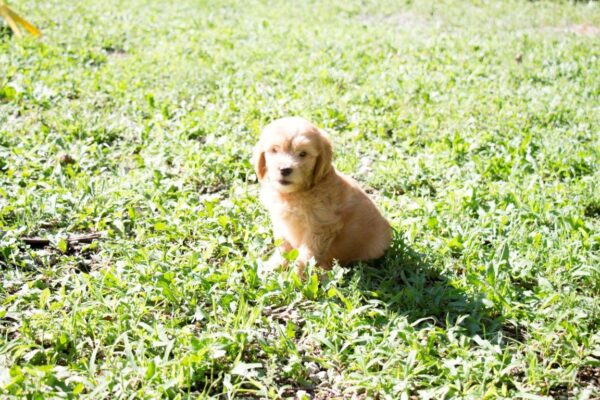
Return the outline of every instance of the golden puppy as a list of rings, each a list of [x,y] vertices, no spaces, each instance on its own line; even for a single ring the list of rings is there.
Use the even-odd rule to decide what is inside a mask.
[[[324,133],[307,120],[297,117],[289,117],[276,120],[264,128],[254,152],[253,162],[261,187],[261,201],[269,211],[276,239],[282,240],[281,250],[287,252],[293,249],[298,249],[299,274],[303,272],[303,267],[313,256],[319,266],[330,270],[334,259],[343,265],[353,261],[375,259],[381,257],[389,246],[391,239],[391,226],[382,216],[372,201],[354,180],[336,171],[332,165],[332,146]],[[271,267],[286,263],[280,253],[276,252],[269,262]]]

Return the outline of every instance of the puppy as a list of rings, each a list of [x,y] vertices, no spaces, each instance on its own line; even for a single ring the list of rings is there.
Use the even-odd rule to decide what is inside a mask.
[[[355,261],[375,259],[381,257],[391,243],[391,227],[378,210],[373,202],[354,180],[336,171],[332,165],[332,146],[325,133],[308,121],[299,117],[287,117],[275,121],[266,126],[261,133],[259,141],[254,150],[253,162],[261,187],[260,199],[268,210],[272,221],[275,238],[282,241],[280,249],[268,262],[269,267],[285,264],[281,251],[298,250],[297,264],[299,275],[303,273],[304,266],[312,257],[321,268],[330,269],[335,259],[342,265]]]

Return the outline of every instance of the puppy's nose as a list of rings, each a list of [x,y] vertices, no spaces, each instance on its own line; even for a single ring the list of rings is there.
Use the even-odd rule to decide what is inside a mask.
[[[292,168],[280,168],[280,174],[283,176],[287,176],[291,174],[293,170]]]

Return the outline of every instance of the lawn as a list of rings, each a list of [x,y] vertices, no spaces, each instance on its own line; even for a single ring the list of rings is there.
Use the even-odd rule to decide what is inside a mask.
[[[13,1],[9,4],[44,32],[42,38],[16,37],[0,22],[0,398],[137,398],[466,399],[599,399],[600,391],[600,3],[556,1],[254,1]],[[274,248],[269,219],[257,198],[258,184],[249,158],[262,126],[284,115],[301,115],[325,129],[334,141],[335,167],[359,180],[395,228],[393,246],[382,261],[335,268],[320,281],[314,268],[304,282],[289,271],[263,276],[257,268]],[[90,242],[74,242],[68,237],[96,233],[102,236]],[[49,240],[47,246],[25,242],[33,236]]]

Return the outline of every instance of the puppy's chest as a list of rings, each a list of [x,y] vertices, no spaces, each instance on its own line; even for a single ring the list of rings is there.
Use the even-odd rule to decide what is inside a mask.
[[[298,204],[283,202],[271,204],[270,211],[271,216],[274,227],[287,239],[291,242],[298,242],[307,232],[316,233],[326,231],[331,227],[339,224],[340,218],[334,207],[325,207],[317,202],[302,202]]]
[[[270,211],[273,221],[279,221],[283,224],[287,226],[299,227],[309,225],[310,223],[310,212],[307,212],[308,210],[302,208],[290,206],[286,204],[276,204],[271,207]]]
[[[331,230],[332,227],[337,227],[340,223],[341,219],[338,207],[331,202],[329,198],[320,198],[313,196],[298,197],[291,199],[285,199],[270,191],[266,190],[261,192],[261,200],[268,210],[272,221],[274,230],[276,234],[282,236],[287,240],[295,247],[299,246],[306,234],[316,234]]]

